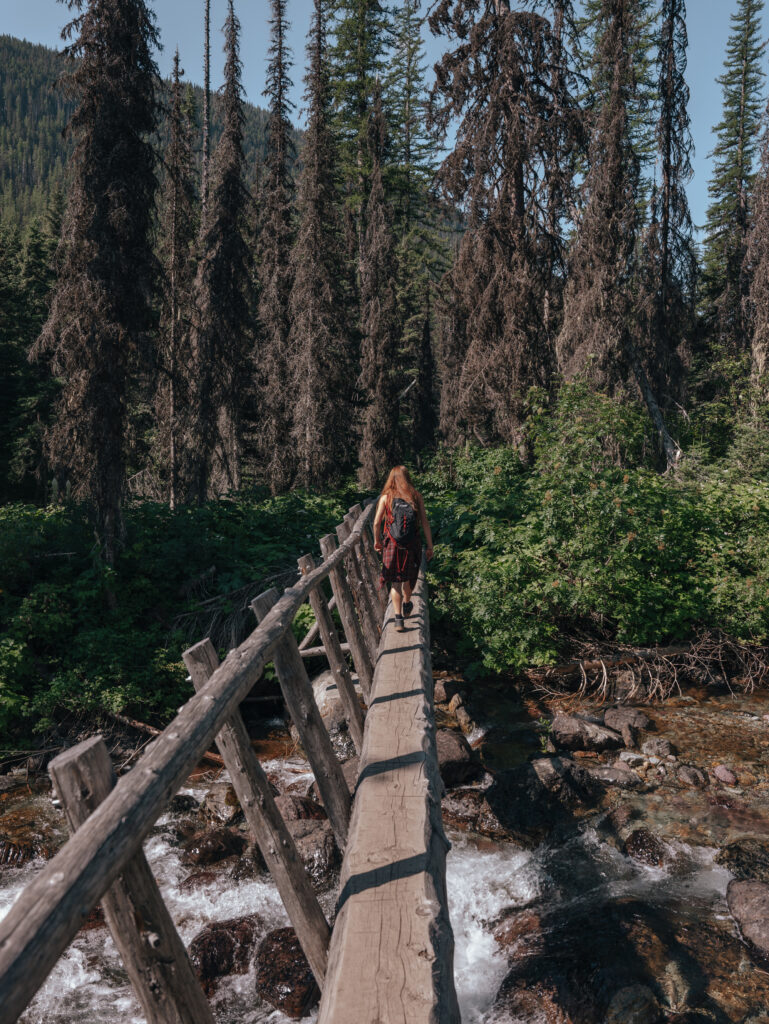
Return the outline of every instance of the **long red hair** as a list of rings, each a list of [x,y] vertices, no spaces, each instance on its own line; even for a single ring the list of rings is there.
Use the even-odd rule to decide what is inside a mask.
[[[418,508],[419,502],[419,494],[412,481],[408,470],[405,466],[400,465],[393,468],[390,472],[381,493],[386,497],[387,505],[391,506],[393,498],[399,497],[409,502],[414,508]]]

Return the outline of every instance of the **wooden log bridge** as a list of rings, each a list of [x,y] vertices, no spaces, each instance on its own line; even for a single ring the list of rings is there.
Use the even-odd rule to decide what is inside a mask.
[[[413,597],[414,607],[405,632],[396,633],[391,609],[379,588],[371,532],[374,504],[353,507],[336,532],[321,539],[322,563],[302,555],[299,580],[281,595],[270,590],[252,602],[259,623],[245,642],[228,653],[222,664],[208,639],[183,654],[196,692],[128,772],[116,781],[102,738],[94,736],[51,761],[50,773],[72,833],[67,843],[33,879],[0,924],[0,1024],[17,1021],[98,901],[103,904],[106,920],[148,1024],[213,1024],[213,1015],[141,848],[144,838],[215,739],[254,839],[258,844],[322,993],[318,1024],[459,1024],[445,878],[446,841],[439,812],[442,787],[436,754],[427,593],[423,570]],[[332,931],[250,742],[238,707],[253,691],[268,663],[273,662],[287,708],[298,732],[339,845],[344,854],[335,923]],[[304,662],[321,654],[328,660],[360,760],[357,784],[352,797],[317,707]],[[294,637],[293,620],[304,601],[310,602],[317,623],[299,644]],[[356,693],[353,669],[364,701]]]

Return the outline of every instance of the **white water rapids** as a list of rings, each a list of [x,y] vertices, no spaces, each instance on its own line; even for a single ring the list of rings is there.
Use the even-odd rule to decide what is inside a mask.
[[[603,842],[591,828],[558,845],[525,852],[514,845],[475,841],[454,833],[448,860],[447,886],[455,941],[455,974],[463,1024],[481,1024],[507,971],[507,961],[492,935],[494,921],[504,909],[525,907],[556,907],[580,899],[600,901],[608,896],[639,895],[651,900],[701,902],[704,910],[722,899],[730,874],[713,864],[713,851],[680,846],[689,866],[685,874],[639,865]],[[77,936],[21,1019],[24,1024],[144,1024],[107,929],[99,928]],[[259,912],[269,930],[289,923],[274,885],[267,875],[255,880],[234,881],[224,874],[213,882],[185,892],[181,883],[189,873],[169,835],[160,830],[147,841],[144,848],[176,925],[187,945],[207,923]],[[249,974],[224,979],[212,1003],[218,1024],[283,1024],[289,1019],[256,997],[253,968]],[[19,894],[44,863],[40,860],[21,869],[0,871],[0,918],[4,917]],[[583,892],[579,885],[581,866],[589,864],[589,885]],[[300,763],[287,767],[279,765],[295,782],[301,771]],[[200,800],[205,790],[185,790]]]

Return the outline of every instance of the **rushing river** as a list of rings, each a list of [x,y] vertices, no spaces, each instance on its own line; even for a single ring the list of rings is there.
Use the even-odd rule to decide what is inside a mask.
[[[642,933],[638,946],[654,969],[672,977],[670,1006],[679,998],[676,980],[697,953],[687,947],[688,960],[681,958],[681,934],[706,945],[713,928],[724,935],[720,945],[703,951],[703,963],[731,957],[724,970],[741,970],[749,981],[757,969],[742,954],[735,928],[729,920],[724,896],[732,874],[715,862],[716,840],[741,833],[757,835],[754,819],[734,816],[734,800],[708,803],[702,794],[667,795],[654,792],[628,795],[625,804],[662,832],[669,855],[663,865],[650,866],[628,855],[604,825],[610,810],[597,807],[567,831],[558,831],[531,849],[451,830],[447,885],[455,944],[455,974],[463,1024],[529,1021],[491,1008],[513,961],[541,955],[543,950],[559,958],[568,942],[575,958],[581,957],[585,941],[603,953]],[[106,928],[96,927],[79,933],[22,1018],[23,1024],[141,1024],[143,1019]],[[174,829],[181,817],[168,814],[157,823],[144,848],[182,939],[189,944],[207,923],[258,913],[269,930],[289,923],[269,874],[236,882],[226,871],[191,889],[183,884],[191,871],[183,862]],[[255,995],[254,969],[249,973],[224,979],[213,999],[215,1017],[222,1024],[254,1024],[289,1020]],[[41,791],[14,801],[14,812],[46,825],[49,833],[63,833],[62,815],[52,807],[48,792]],[[0,919],[45,862],[38,859],[21,868],[0,870]],[[749,1004],[717,995],[721,990],[706,977],[708,998],[716,1010],[709,1020],[743,1022],[734,1007]],[[285,782],[310,781],[308,766],[295,757],[272,762],[270,770]],[[748,715],[756,729],[766,702],[752,697],[727,713]],[[724,734],[723,709],[711,705],[715,734]],[[669,949],[649,952],[660,934],[678,949],[677,959]],[[201,801],[207,789],[202,783],[183,791]],[[677,730],[676,714],[690,706],[672,703],[668,716]],[[513,940],[499,939],[506,922],[513,924]],[[333,893],[323,897],[326,911],[332,910]],[[627,922],[606,908],[620,908]],[[653,937],[647,925],[652,916],[656,923]]]

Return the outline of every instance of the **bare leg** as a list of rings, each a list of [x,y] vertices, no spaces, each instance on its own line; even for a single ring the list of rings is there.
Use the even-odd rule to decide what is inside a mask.
[[[412,587],[410,582],[406,581],[402,584],[403,592],[403,600],[408,603],[411,599],[412,593]]]
[[[392,584],[390,594],[395,615],[398,616],[402,615],[402,600],[401,589],[403,584],[396,582]]]

